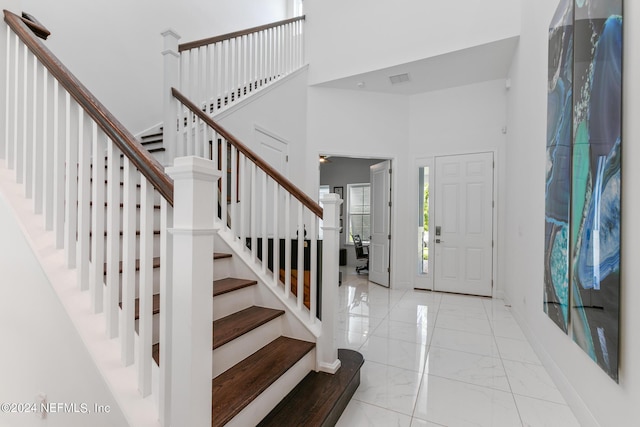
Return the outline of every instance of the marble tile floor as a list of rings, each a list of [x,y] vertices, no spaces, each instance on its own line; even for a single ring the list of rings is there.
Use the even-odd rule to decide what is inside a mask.
[[[508,307],[500,300],[416,290],[391,290],[369,282],[366,274],[356,275],[352,270],[343,267],[343,281],[340,291],[338,347],[357,350],[364,355],[365,363],[361,371],[361,384],[338,422],[337,427],[391,426],[416,427],[430,426],[539,427],[571,427],[580,425],[524,336]]]

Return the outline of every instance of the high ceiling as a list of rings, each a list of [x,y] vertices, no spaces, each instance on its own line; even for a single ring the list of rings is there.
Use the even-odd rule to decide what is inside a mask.
[[[516,49],[519,38],[514,37],[416,61],[343,78],[319,84],[318,87],[323,87],[352,90],[377,92],[401,95],[411,95],[481,82],[506,78]],[[409,81],[393,84],[389,81],[391,76],[396,76],[408,73]]]

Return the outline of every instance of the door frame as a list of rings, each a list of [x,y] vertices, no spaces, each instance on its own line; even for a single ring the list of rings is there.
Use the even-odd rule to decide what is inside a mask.
[[[493,148],[484,150],[440,152],[429,155],[416,158],[414,164],[412,184],[413,194],[416,194],[418,190],[417,171],[421,167],[427,166],[430,161],[430,198],[431,196],[431,189],[435,190],[435,161],[436,157],[454,156],[471,154],[492,153],[494,165],[493,172],[493,201],[494,203],[492,211],[492,238],[493,242],[492,251],[492,298],[500,297],[502,293],[498,290],[499,286],[497,278],[498,276],[498,249],[499,245],[498,226],[498,212],[500,209],[500,181],[499,181],[500,153],[498,149]],[[417,273],[413,275],[413,286],[415,289],[434,290],[433,275],[433,270],[431,270],[431,278],[430,282],[425,282]],[[429,234],[429,241],[434,243],[435,235],[435,229],[430,227]],[[417,262],[418,258],[414,255],[412,267],[416,273],[418,268]],[[434,210],[434,204],[430,202],[430,207],[429,212],[431,221]],[[433,263],[430,263],[429,268],[435,268]]]
[[[397,257],[395,241],[398,232],[395,220],[396,198],[398,181],[396,168],[398,163],[398,157],[385,154],[381,154],[377,155],[373,153],[364,154],[360,152],[338,152],[330,150],[319,150],[314,153],[316,161],[321,155],[359,159],[376,159],[382,161],[389,160],[391,164],[392,175],[390,185],[391,191],[390,200],[391,204],[390,211],[390,228],[391,238],[389,244],[390,258],[389,262],[390,266],[389,285],[389,289],[395,289],[397,281],[397,272],[396,263]],[[318,194],[320,183],[320,163],[318,162],[318,171],[316,176],[315,189],[315,194]],[[394,173],[396,176],[394,179]]]

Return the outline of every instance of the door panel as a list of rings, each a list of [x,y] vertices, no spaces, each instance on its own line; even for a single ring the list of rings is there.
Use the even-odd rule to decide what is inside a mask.
[[[445,156],[436,158],[435,164],[434,223],[436,227],[435,244],[435,277],[434,290],[488,296],[492,295],[493,231],[493,153],[481,153],[455,156]],[[438,236],[438,225],[441,232]]]
[[[391,165],[390,161],[386,161],[370,166],[371,204],[370,209],[371,233],[369,249],[369,280],[384,286],[389,286],[390,264],[390,208],[389,204],[390,198],[390,173]]]

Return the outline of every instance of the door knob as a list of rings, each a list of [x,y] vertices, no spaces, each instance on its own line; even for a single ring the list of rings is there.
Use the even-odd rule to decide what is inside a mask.
[[[442,239],[437,239],[436,238],[435,243],[443,243],[445,242],[440,240]]]

